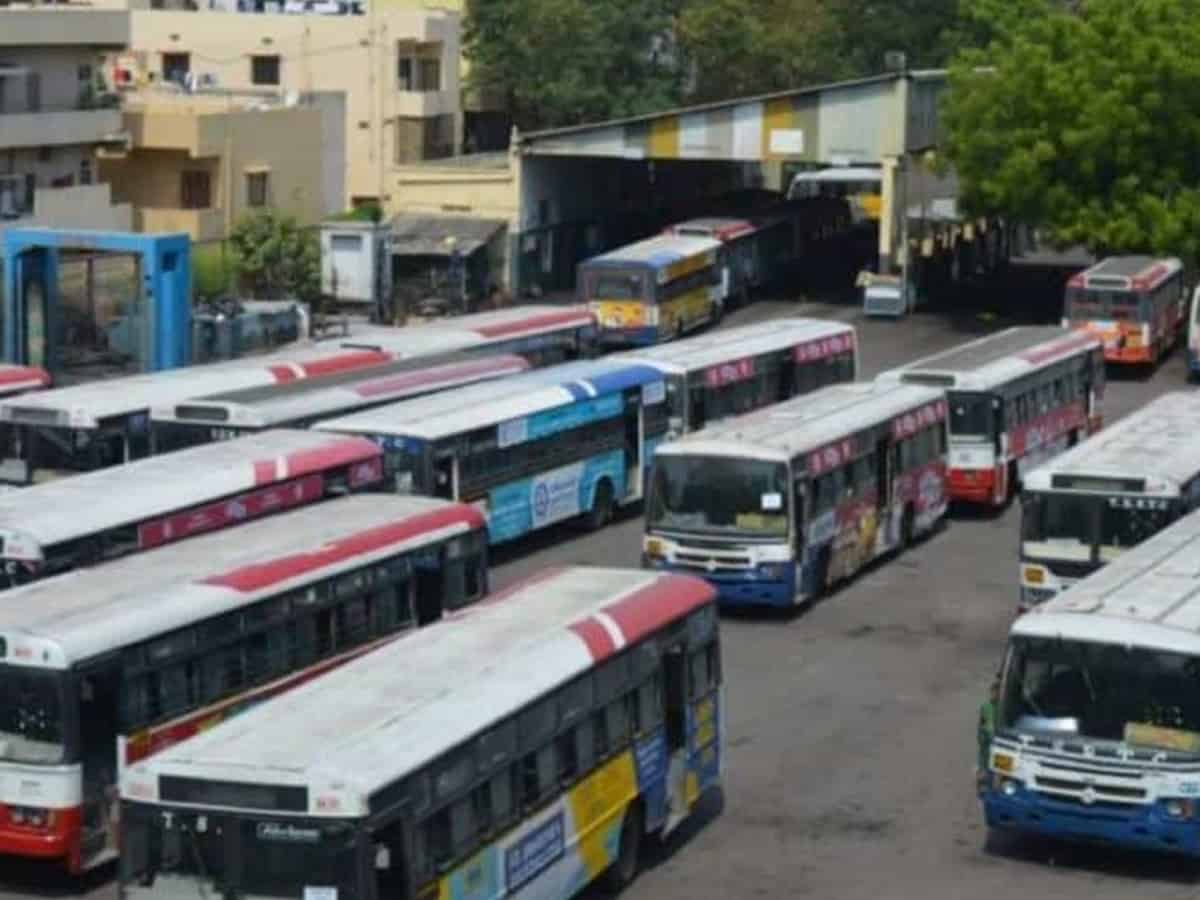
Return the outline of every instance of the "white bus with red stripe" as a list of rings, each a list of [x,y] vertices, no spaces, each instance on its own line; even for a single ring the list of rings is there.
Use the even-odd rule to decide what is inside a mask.
[[[10,586],[164,544],[350,491],[381,486],[383,474],[382,453],[374,443],[363,438],[294,430],[272,430],[217,444],[206,445],[0,495],[0,559],[4,567],[0,584]]]
[[[0,363],[0,397],[11,396],[49,387],[52,380],[49,374],[39,367]]]
[[[1009,328],[878,375],[878,382],[920,384],[944,388],[948,393],[950,450],[949,489],[952,500],[1003,507],[1014,497],[1024,474],[1102,427],[1102,404],[1105,382],[1103,346],[1099,338],[1055,327],[1024,326]]]
[[[721,780],[723,719],[718,621],[712,588],[697,579],[624,569],[574,567],[547,572],[481,603],[451,623],[434,624],[125,770],[121,783],[121,895],[142,900],[204,895],[242,900],[267,897],[420,898],[476,896],[566,900],[598,878],[617,888],[636,875],[642,838],[672,833]]]
[[[533,366],[525,356],[514,354],[483,354],[477,352],[448,354],[398,361],[329,377],[220,393],[151,409],[152,442],[157,453],[273,428],[304,428],[321,419],[358,412],[397,401],[527,371]]]
[[[486,544],[481,516],[471,508],[430,499],[362,495],[292,512],[277,521],[262,521],[20,588],[0,602],[0,854],[58,860],[76,874],[116,856],[115,788],[121,770],[288,689],[294,688],[413,629],[474,603],[486,590]]]
[[[529,306],[504,309],[404,327],[358,326],[346,337],[301,343],[271,354],[162,372],[137,375],[48,390],[0,401],[0,481],[23,484],[48,475],[87,471],[139,458],[150,453],[150,410],[222,392],[274,385],[368,368],[399,360],[469,349],[536,355],[538,361],[559,361],[591,354],[596,332],[594,316],[584,307]]]

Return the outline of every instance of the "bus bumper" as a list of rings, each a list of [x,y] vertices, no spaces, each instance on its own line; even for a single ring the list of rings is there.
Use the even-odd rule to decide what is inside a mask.
[[[948,473],[948,492],[951,500],[992,505],[996,504],[997,473],[994,468],[980,469],[965,469],[951,468]]]
[[[712,574],[687,566],[673,565],[662,560],[648,561],[643,557],[643,565],[648,568],[701,577],[717,591],[719,605],[726,608],[741,607],[792,607],[796,604],[795,563],[775,564],[782,571],[773,577],[751,569],[741,573]]]
[[[1022,787],[1010,796],[993,789],[986,790],[981,796],[985,820],[989,827],[1036,834],[1058,839],[1102,843],[1200,857],[1200,821],[1170,819],[1161,804],[1134,805],[1130,809],[1085,807],[1075,803],[1056,801]]]
[[[43,860],[62,860],[74,874],[81,870],[78,855],[78,839],[82,825],[81,809],[76,808],[52,810],[52,821],[42,829],[13,824],[7,807],[0,807],[0,855]]]
[[[1154,357],[1151,348],[1146,346],[1133,347],[1126,345],[1106,345],[1104,351],[1106,362],[1122,364],[1140,364],[1154,362]]]
[[[647,346],[656,344],[658,340],[658,330],[654,325],[634,328],[605,328],[600,331],[598,341],[601,346],[608,347]]]

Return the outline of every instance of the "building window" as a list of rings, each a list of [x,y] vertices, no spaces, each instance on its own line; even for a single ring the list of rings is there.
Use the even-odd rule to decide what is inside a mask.
[[[162,72],[161,77],[164,82],[184,83],[190,71],[190,53],[162,53]]]
[[[181,176],[181,206],[185,209],[208,209],[211,205],[211,183],[209,171],[184,171]]]
[[[251,172],[246,174],[246,204],[251,207],[264,207],[268,205],[269,189],[269,172]]]
[[[414,90],[413,67],[414,60],[410,57],[406,56],[400,56],[397,61],[397,87],[399,91],[409,92]]]
[[[441,77],[440,58],[421,58],[419,62],[418,79],[420,91],[427,92],[436,92],[441,90]]]
[[[276,86],[280,84],[280,57],[276,55],[268,56],[252,56],[251,61],[251,80],[254,85]]]
[[[89,158],[83,158],[80,162],[79,181],[81,185],[89,185],[93,183],[93,177],[92,160]]]

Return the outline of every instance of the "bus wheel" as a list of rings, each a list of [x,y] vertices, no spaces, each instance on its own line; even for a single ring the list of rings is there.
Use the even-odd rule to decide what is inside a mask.
[[[902,548],[907,549],[912,545],[914,534],[914,515],[912,506],[906,506],[902,515],[900,538]]]
[[[617,893],[633,881],[639,870],[642,833],[642,816],[640,802],[635,800],[627,809],[621,829],[617,857],[602,876],[602,886],[608,893]]]
[[[589,530],[598,530],[608,524],[612,520],[614,505],[613,487],[611,483],[606,477],[597,484],[592,506],[586,517],[586,523]]]

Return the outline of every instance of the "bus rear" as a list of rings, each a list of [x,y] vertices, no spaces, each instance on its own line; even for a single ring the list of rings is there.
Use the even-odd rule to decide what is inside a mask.
[[[1200,287],[1197,287],[1192,295],[1189,319],[1187,345],[1187,360],[1189,376],[1192,381],[1200,380]]]
[[[1086,331],[1103,339],[1106,361],[1125,364],[1154,364],[1169,352],[1182,335],[1186,314],[1186,300],[1183,268],[1180,259],[1140,256],[1109,257],[1069,279],[1066,291],[1063,326]]]

